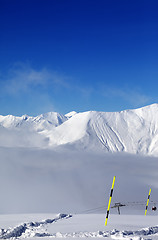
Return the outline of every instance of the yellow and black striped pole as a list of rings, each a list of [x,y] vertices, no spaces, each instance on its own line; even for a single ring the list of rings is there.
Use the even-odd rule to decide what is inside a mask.
[[[150,196],[151,192],[151,187],[149,191],[146,207],[145,213],[145,217],[147,212]]]
[[[108,205],[106,218],[105,223],[105,227],[107,224],[107,222],[109,214],[110,207],[111,201],[112,196],[114,187],[115,180],[115,176],[114,176],[111,190],[110,195],[109,201]]]

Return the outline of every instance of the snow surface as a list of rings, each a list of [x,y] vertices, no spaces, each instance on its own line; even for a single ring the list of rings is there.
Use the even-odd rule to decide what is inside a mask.
[[[75,115],[76,114],[78,113],[74,111],[73,111],[71,112],[70,112],[64,115],[69,118]]]
[[[51,215],[43,221],[42,218],[49,215],[42,215],[34,215],[5,216],[0,216],[0,222],[1,226],[0,233],[0,239],[28,239],[33,240],[59,238],[69,239],[92,238],[98,239],[102,238],[109,239],[122,239],[129,240],[158,239],[158,232],[157,217],[149,216],[143,216],[139,215],[135,216],[128,215],[110,215],[109,218],[108,225],[106,226],[104,225],[105,219],[105,214],[89,214],[71,215],[65,214]],[[18,224],[14,226],[13,216],[17,219]],[[29,220],[24,222],[20,222],[22,219]],[[5,219],[5,223],[6,224],[2,223]],[[9,220],[10,216],[12,220]],[[12,226],[8,225],[12,223]]]
[[[65,116],[58,113],[52,112],[40,115],[36,117],[30,117],[26,115],[19,117],[9,115],[7,116],[0,116],[0,146],[13,147],[34,147],[55,148],[63,145],[66,148],[72,148],[84,150],[86,149],[91,151],[102,150],[106,152],[125,152],[135,154],[158,156],[158,103],[138,109],[122,111],[123,112],[100,112],[92,111],[80,113],[72,112],[65,115]]]

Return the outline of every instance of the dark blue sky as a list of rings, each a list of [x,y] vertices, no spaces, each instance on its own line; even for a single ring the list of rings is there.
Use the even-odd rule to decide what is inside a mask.
[[[158,1],[152,1],[140,0],[135,1],[101,0],[11,0],[0,0],[0,106],[0,114],[4,115],[8,114],[19,115],[25,114],[36,115],[44,112],[53,111],[57,111],[63,114],[73,110],[78,111],[96,110],[99,111],[118,111],[131,108],[141,107],[158,101],[157,86],[158,88]]]

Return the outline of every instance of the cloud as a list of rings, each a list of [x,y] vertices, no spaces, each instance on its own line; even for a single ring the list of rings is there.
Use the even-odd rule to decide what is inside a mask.
[[[68,76],[64,73],[60,73],[56,71],[49,69],[45,67],[36,69],[29,64],[25,63],[16,63],[8,70],[6,74],[0,74],[0,83],[1,87],[0,94],[0,98],[2,98],[1,104],[2,106],[2,102],[8,102],[12,109],[16,109],[23,104],[23,108],[24,113],[31,114],[36,114],[45,112],[50,111],[61,111],[63,106],[68,106],[67,109],[71,105],[72,99],[78,99],[83,102],[87,101],[91,98],[93,91],[93,86],[86,86],[79,80],[70,76]],[[69,109],[65,111],[72,111]],[[13,107],[13,102],[15,103]],[[24,104],[25,99],[25,106]]]
[[[7,107],[9,108],[7,114],[18,114],[25,113],[33,115],[50,111],[70,111],[74,108],[85,109],[93,108],[94,100],[95,98],[95,106],[105,104],[101,101],[105,99],[108,104],[115,101],[121,105],[123,101],[127,107],[139,107],[150,103],[154,99],[141,92],[143,91],[139,88],[119,87],[102,84],[100,80],[96,83],[88,81],[87,82],[75,77],[67,76],[66,74],[51,70],[45,67],[41,68],[35,68],[26,63],[16,63],[6,73],[0,72],[0,103],[1,111]],[[99,110],[98,108],[94,110]]]
[[[94,153],[74,151],[67,151],[60,149],[60,151],[54,151],[50,149],[24,148],[10,148],[0,147],[0,153],[1,157],[0,162],[1,166],[0,171],[0,182],[1,196],[0,201],[1,209],[1,213],[6,214],[17,213],[66,212],[70,213],[77,212],[81,212],[88,209],[97,208],[100,206],[107,206],[109,193],[113,176],[116,175],[115,193],[113,196],[113,202],[124,201],[122,202],[142,201],[147,193],[149,184],[152,188],[152,198],[157,200],[158,194],[158,184],[156,180],[158,164],[155,158],[124,154],[116,154]],[[125,210],[129,210],[133,213],[134,208]],[[142,209],[138,208],[137,211],[140,210],[140,214]]]
[[[3,93],[15,96],[19,94],[26,93],[34,91],[34,93],[38,91],[41,87],[42,88],[42,92],[48,92],[51,88],[52,92],[58,92],[61,90],[65,90],[69,92],[67,93],[74,93],[74,92],[78,94],[84,98],[90,98],[93,93],[96,90],[91,86],[87,86],[83,83],[77,79],[62,73],[56,72],[58,71],[51,70],[45,67],[38,69],[33,68],[30,64],[19,62],[21,63],[15,63],[8,71],[5,75],[0,72],[0,76],[1,90],[3,87]],[[2,83],[3,81],[3,85],[2,87]]]
[[[44,112],[53,111],[60,111],[57,109],[58,104],[62,99],[62,93],[65,92],[67,93],[71,89],[70,78],[64,74],[49,69],[45,67],[41,68],[33,68],[30,64],[26,63],[17,63],[8,68],[5,73],[1,71],[0,74],[0,103],[1,113],[6,115],[7,114],[19,115],[28,113],[26,114],[36,115]]]
[[[106,86],[105,88],[105,85],[102,91],[102,93],[105,97],[112,98],[110,97],[116,98],[120,98],[125,101],[129,103],[134,107],[138,107],[138,106],[147,104],[152,100],[151,97],[144,94],[138,89],[130,89],[126,87],[127,88],[119,88]]]
[[[35,88],[42,87],[44,91],[45,90],[51,86],[56,87],[61,87],[68,88],[69,86],[67,82],[68,78],[56,72],[43,68],[39,70],[33,69],[30,65],[22,63],[17,63],[11,68],[6,76],[3,80],[3,89],[7,94],[16,95],[23,92],[28,92]]]

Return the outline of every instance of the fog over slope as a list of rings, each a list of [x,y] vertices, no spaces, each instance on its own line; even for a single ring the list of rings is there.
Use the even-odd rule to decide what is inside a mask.
[[[52,112],[46,114],[42,114],[36,117],[30,117],[26,115],[20,117],[10,116],[0,116],[0,146],[13,147],[11,146],[24,147],[37,147],[52,148],[60,146],[64,146],[66,148],[70,148],[92,150],[102,150],[106,152],[124,152],[136,154],[145,154],[156,156],[158,155],[158,104],[154,104],[149,106],[133,110],[127,110],[119,112],[99,112],[93,111],[78,113],[72,112],[64,116],[58,113]]]
[[[158,166],[158,162],[156,158],[139,156],[126,154],[89,153],[77,151],[67,151],[60,149],[59,152],[46,149],[16,148],[8,148],[0,147],[0,187],[1,191],[0,208],[0,213],[47,213],[70,212],[75,213],[79,213],[85,210],[102,206],[106,206],[102,210],[104,213],[107,206],[113,176],[116,175],[116,180],[112,203],[117,202],[125,202],[142,201],[146,203],[149,187],[152,188],[151,200],[158,200],[158,182],[157,180],[158,176],[157,172]],[[120,210],[124,212],[130,210],[130,212],[144,214],[145,205],[140,208],[134,209],[125,208]],[[112,211],[116,213],[116,208]]]

